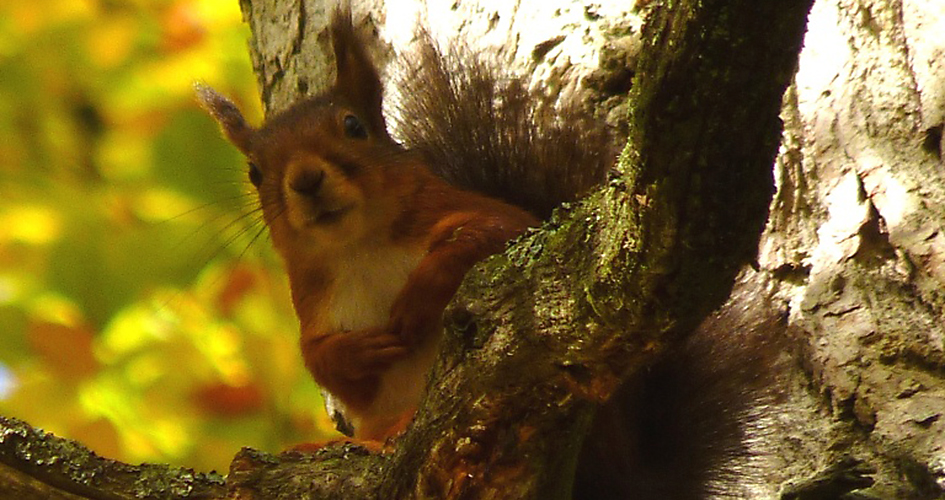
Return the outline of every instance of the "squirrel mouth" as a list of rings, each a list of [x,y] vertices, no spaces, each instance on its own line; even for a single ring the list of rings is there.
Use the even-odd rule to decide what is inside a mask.
[[[341,208],[323,210],[309,217],[309,223],[313,225],[330,225],[336,223],[341,220],[346,213],[350,211],[354,206],[349,206],[339,207]]]

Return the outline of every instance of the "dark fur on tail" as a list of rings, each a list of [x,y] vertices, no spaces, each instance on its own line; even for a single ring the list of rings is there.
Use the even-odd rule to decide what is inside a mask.
[[[614,398],[600,409],[581,455],[574,494],[576,500],[634,499],[651,500],[682,500],[716,498],[750,498],[746,488],[761,482],[757,441],[765,439],[764,413],[777,398],[776,367],[783,359],[786,325],[781,313],[770,301],[757,283],[743,281],[737,285],[729,302],[709,318],[676,348],[667,351],[664,359],[626,383]]]
[[[561,203],[574,200],[604,180],[616,157],[606,128],[581,111],[579,106],[568,102],[556,108],[557,96],[546,96],[530,91],[522,78],[501,74],[496,63],[489,63],[464,50],[457,49],[443,54],[426,34],[421,33],[418,52],[412,60],[402,62],[403,71],[398,85],[401,95],[395,106],[397,135],[406,147],[421,152],[436,173],[455,185],[485,193],[526,209],[543,220]]]

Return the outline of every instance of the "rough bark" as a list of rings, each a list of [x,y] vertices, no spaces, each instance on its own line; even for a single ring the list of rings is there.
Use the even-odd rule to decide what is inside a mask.
[[[813,476],[848,457],[875,471],[875,485],[867,492],[879,498],[939,498],[945,495],[945,388],[942,377],[945,360],[945,177],[941,152],[945,80],[942,62],[945,51],[945,11],[940,2],[820,0],[814,7],[799,72],[785,100],[785,138],[776,169],[779,187],[760,255],[761,267],[770,270],[787,301],[807,374],[790,385],[811,384],[811,393],[800,387],[780,414],[775,433],[784,436],[774,455],[783,458],[781,479]]]
[[[175,468],[164,465],[145,464],[135,466],[100,457],[78,443],[57,437],[32,428],[24,422],[0,417],[0,498],[33,499],[56,499],[71,500],[81,498],[107,499],[156,498],[178,498],[183,499],[220,498],[226,493],[223,476],[213,473],[198,473],[188,469]]]
[[[554,220],[472,274],[446,316],[451,329],[424,408],[394,455],[373,455],[350,445],[311,455],[290,454],[274,457],[245,449],[234,461],[225,487],[232,498],[555,497],[566,497],[571,462],[595,401],[604,400],[616,384],[724,299],[739,266],[751,259],[767,205],[781,91],[791,75],[808,2],[669,2],[656,8],[646,30],[630,107],[629,148],[613,181],[587,201],[561,211]],[[814,8],[799,71],[783,102],[785,130],[775,168],[776,193],[756,264],[786,303],[802,369],[781,374],[786,394],[766,419],[769,496],[781,489],[784,498],[836,498],[858,488],[861,498],[931,499],[945,497],[945,230],[945,170],[942,158],[945,117],[945,13],[935,0],[819,0]],[[243,9],[254,30],[253,52],[267,110],[278,110],[323,84],[329,50],[323,27],[328,8],[317,2],[244,2]],[[606,91],[626,89],[627,69],[588,74],[580,57],[569,58],[572,38],[541,31],[507,39],[507,33],[530,32],[514,21],[532,7],[525,1],[509,7],[488,8],[456,1],[457,20],[440,31],[478,34],[540,80],[583,81]],[[604,65],[636,60],[631,21],[614,21],[606,5],[561,22],[596,41]],[[58,470],[13,441],[36,439],[4,426],[0,461],[82,497],[126,498],[90,492],[87,482]],[[392,14],[375,5],[364,29],[370,33],[391,22]],[[389,34],[377,56],[386,60],[410,36]],[[221,492],[215,479],[197,477],[196,491]]]

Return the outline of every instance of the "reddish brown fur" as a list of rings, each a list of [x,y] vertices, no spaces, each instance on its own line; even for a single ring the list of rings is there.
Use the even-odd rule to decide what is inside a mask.
[[[454,187],[430,172],[419,156],[404,149],[389,138],[381,112],[381,88],[377,72],[353,30],[349,11],[336,11],[331,28],[338,69],[336,84],[326,93],[300,103],[274,117],[257,130],[247,126],[234,105],[211,90],[203,88],[197,93],[234,143],[260,171],[258,194],[274,245],[284,260],[300,325],[302,354],[306,365],[318,383],[342,402],[356,426],[355,437],[384,440],[402,428],[415,408],[418,392],[411,388],[404,394],[384,394],[411,380],[422,380],[432,361],[444,309],[468,269],[478,261],[503,249],[505,242],[538,221],[524,210],[484,196]],[[372,280],[399,286],[398,274],[407,270],[406,281],[391,301],[386,320],[377,321],[370,307],[378,301]],[[351,117],[363,128],[364,134],[347,128]],[[392,264],[376,263],[376,257],[389,257]],[[350,285],[358,290],[339,289]]]

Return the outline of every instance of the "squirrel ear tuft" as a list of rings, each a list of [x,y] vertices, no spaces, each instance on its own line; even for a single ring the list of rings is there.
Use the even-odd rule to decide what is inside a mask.
[[[239,149],[245,154],[249,154],[250,140],[254,129],[247,124],[242,114],[235,104],[212,88],[199,82],[194,84],[195,93],[198,100],[202,106],[221,126],[227,138]]]
[[[377,70],[367,52],[363,39],[355,32],[350,5],[344,1],[333,13],[331,24],[331,37],[336,63],[337,75],[335,85],[335,91],[349,100],[350,104],[360,107],[356,110],[363,114],[362,118],[366,120],[376,133],[386,133],[382,112],[382,98],[383,90]]]

